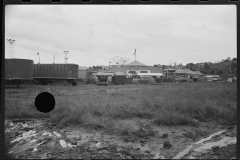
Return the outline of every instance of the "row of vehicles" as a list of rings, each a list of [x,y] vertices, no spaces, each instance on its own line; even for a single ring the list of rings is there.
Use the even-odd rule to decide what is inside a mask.
[[[162,73],[140,73],[133,75],[132,74],[130,79],[129,77],[130,76],[124,73],[98,73],[95,75],[96,80],[96,84],[100,85],[115,84],[123,84],[127,83],[129,84],[128,80],[131,79],[130,84],[138,85],[141,84],[145,84],[150,85],[161,84],[164,80],[165,82],[164,77]],[[199,77],[192,77],[191,79],[187,76],[175,76],[171,79],[174,80],[171,82],[186,82],[199,81]],[[203,79],[208,82],[214,81],[212,82],[222,82],[222,78],[218,75],[206,75]]]
[[[128,75],[124,73],[96,73],[95,75],[94,73],[94,78],[97,85],[101,85],[116,84],[120,84],[125,85],[123,84],[130,83],[136,85],[142,84],[146,84],[151,85],[158,84],[162,83],[163,79],[163,74],[161,73],[139,73],[134,75],[130,75],[130,79],[129,77],[128,79],[129,75]]]
[[[205,78],[206,81],[211,82],[213,81],[218,82],[222,82],[222,78],[218,75],[206,75]]]

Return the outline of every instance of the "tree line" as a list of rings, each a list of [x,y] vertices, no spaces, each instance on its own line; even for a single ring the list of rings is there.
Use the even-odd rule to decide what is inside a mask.
[[[166,65],[164,65],[156,64],[152,66],[157,67],[161,66],[164,69],[170,68],[175,69],[189,69],[193,71],[199,71],[203,73],[204,74],[220,74],[220,75],[224,73],[228,74],[228,75],[232,73],[237,71],[237,58],[232,58],[228,57],[225,59],[220,60],[222,61],[215,62],[211,62],[193,63],[188,63],[185,65],[184,65],[181,63],[177,64],[176,62]]]

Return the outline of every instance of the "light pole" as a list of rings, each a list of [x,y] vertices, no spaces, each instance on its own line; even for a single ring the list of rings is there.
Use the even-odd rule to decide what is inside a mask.
[[[65,58],[65,62],[67,65],[68,53],[69,51],[62,51],[65,53],[65,57],[64,60]]]
[[[15,57],[13,56],[14,50],[13,49],[15,40],[9,39],[6,40],[9,42],[10,45],[9,52],[10,59],[11,58]]]

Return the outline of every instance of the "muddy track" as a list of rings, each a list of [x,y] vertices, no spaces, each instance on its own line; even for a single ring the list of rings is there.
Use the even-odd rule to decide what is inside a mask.
[[[173,159],[201,158],[205,157],[209,158],[216,157],[220,158],[230,156],[227,158],[232,158],[237,154],[233,150],[229,151],[226,147],[230,147],[232,149],[237,142],[233,140],[236,136],[236,127],[227,129],[220,133],[220,128],[215,129],[216,134],[209,137],[209,135],[203,136],[205,137],[195,135],[194,138],[186,134],[194,131],[194,128],[186,127],[184,129],[176,127],[171,129],[168,127],[159,127],[157,128],[141,125],[132,121],[133,126],[135,126],[135,132],[125,133],[121,133],[115,130],[101,130],[103,129],[75,126],[67,126],[63,128],[57,128],[52,124],[37,120],[31,121],[22,120],[16,121],[6,121],[6,141],[8,153],[18,158],[29,159],[27,158],[48,159],[67,159],[72,158],[76,159],[85,158],[114,158],[131,159],[135,158],[140,159],[152,159],[175,158]],[[198,152],[195,151],[201,147],[203,148],[204,144],[222,141],[228,137],[227,141],[232,143],[218,143],[219,148],[214,150],[211,146]],[[194,146],[184,154],[180,154],[190,146]],[[225,150],[225,154],[217,154],[217,152],[221,153],[220,150]]]

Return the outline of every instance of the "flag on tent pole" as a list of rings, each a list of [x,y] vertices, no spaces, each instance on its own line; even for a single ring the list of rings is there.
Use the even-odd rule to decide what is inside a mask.
[[[136,59],[136,48],[135,51],[133,55],[135,55],[135,61]]]

